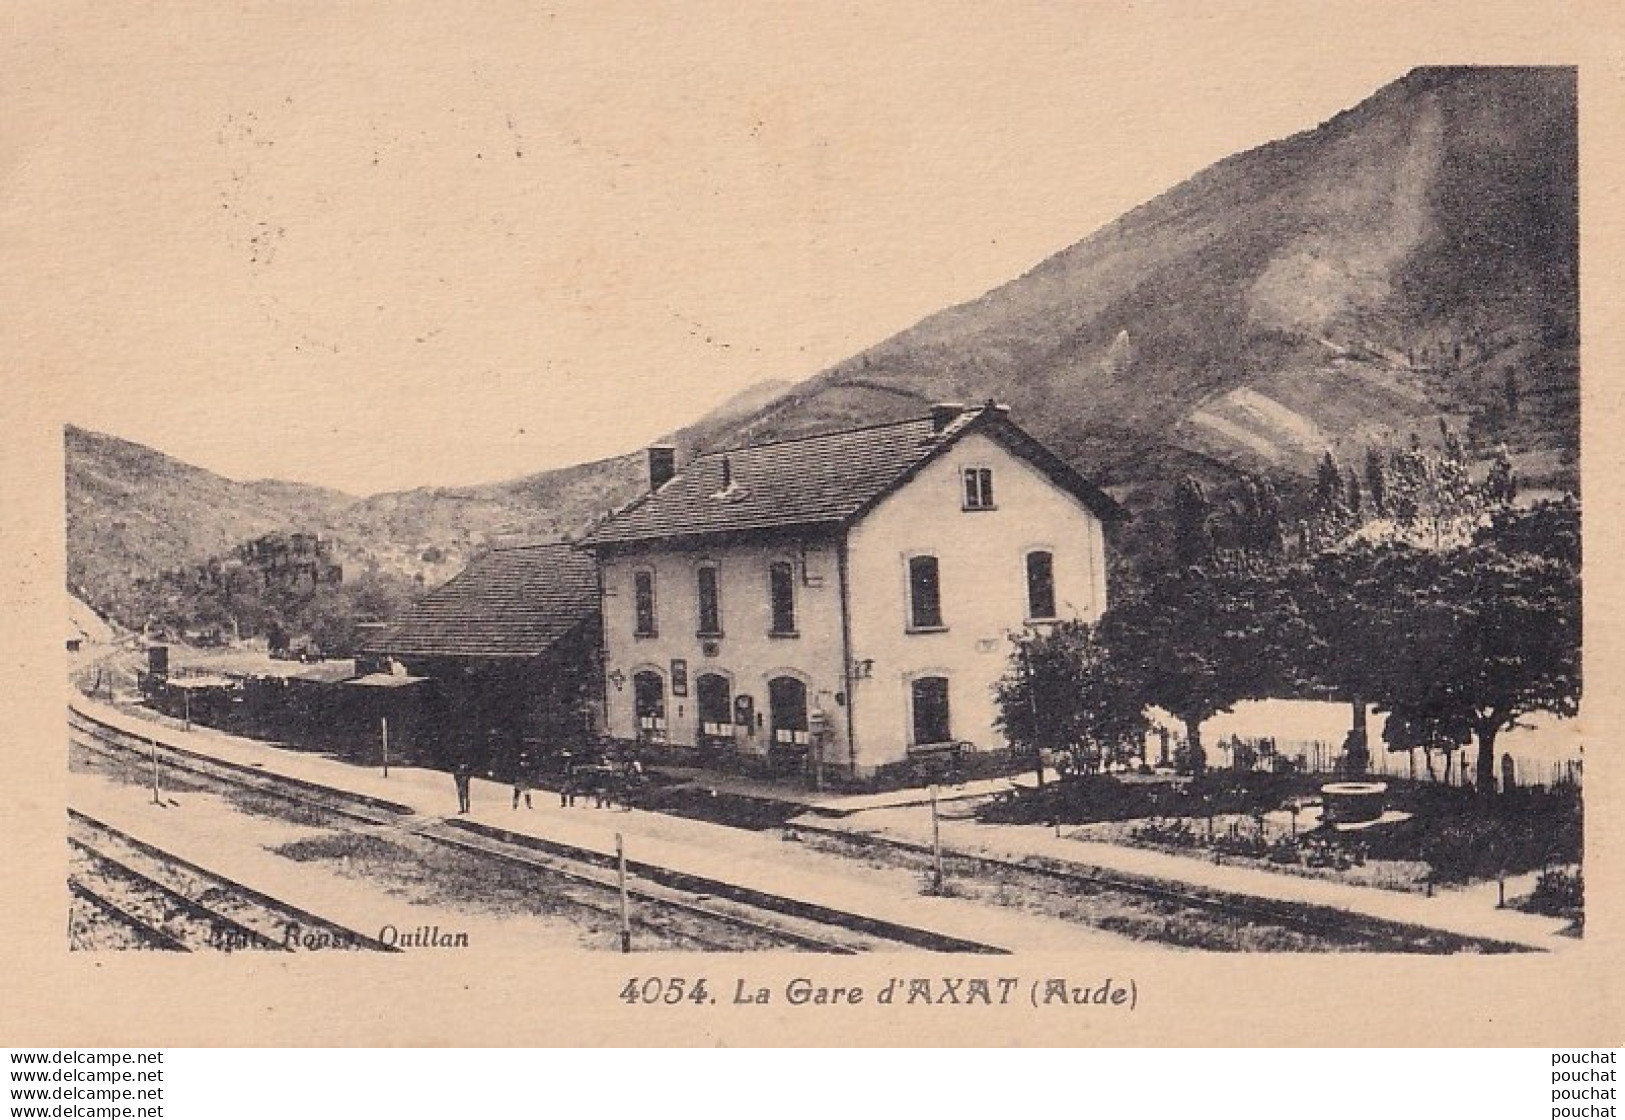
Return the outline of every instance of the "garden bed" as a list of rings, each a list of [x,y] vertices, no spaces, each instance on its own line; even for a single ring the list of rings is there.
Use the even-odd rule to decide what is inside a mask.
[[[1325,776],[1212,771],[1199,778],[1088,777],[1051,784],[1039,790],[1014,790],[982,805],[977,812],[984,821],[1070,828],[1077,838],[1143,846],[1199,858],[1217,858],[1281,872],[1396,890],[1424,890],[1436,884],[1464,884],[1580,861],[1583,826],[1580,791],[1573,787],[1519,789],[1488,799],[1472,791],[1430,783],[1390,779],[1384,801],[1387,819],[1383,823],[1345,831],[1320,826],[1319,795]]]

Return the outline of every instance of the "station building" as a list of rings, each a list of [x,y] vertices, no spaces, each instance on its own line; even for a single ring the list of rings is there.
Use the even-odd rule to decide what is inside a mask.
[[[478,766],[498,765],[528,742],[543,752],[578,743],[590,730],[599,686],[599,597],[594,560],[565,542],[495,549],[472,562],[462,573],[424,597],[362,652],[375,671],[361,679],[377,685],[422,681],[422,687],[383,690],[401,722],[403,738],[430,751],[432,760],[449,765],[468,755]]]
[[[900,771],[918,756],[943,748],[990,753],[1008,749],[995,725],[994,686],[1007,670],[1012,634],[1067,618],[1095,621],[1106,607],[1106,525],[1127,516],[1117,503],[1013,422],[1004,406],[935,406],[929,416],[706,454],[678,470],[673,447],[650,448],[650,491],[588,532],[579,544],[596,558],[601,604],[604,715],[610,736],[697,761],[864,780]]]

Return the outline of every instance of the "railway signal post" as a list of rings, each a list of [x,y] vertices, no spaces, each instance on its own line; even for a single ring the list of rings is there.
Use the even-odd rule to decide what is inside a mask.
[[[615,839],[616,849],[621,949],[623,953],[631,953],[631,935],[629,919],[629,904],[626,877],[626,866],[623,835],[616,832]]]

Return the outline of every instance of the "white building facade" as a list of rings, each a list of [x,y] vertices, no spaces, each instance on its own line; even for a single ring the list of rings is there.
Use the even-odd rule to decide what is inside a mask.
[[[611,736],[711,762],[861,780],[906,767],[912,757],[956,743],[961,751],[997,751],[1007,746],[995,725],[994,687],[1008,669],[1012,634],[1067,618],[1095,621],[1107,604],[1105,524],[1124,515],[1119,506],[1013,424],[1004,409],[992,404],[975,410],[939,405],[930,418],[851,430],[703,456],[678,473],[656,465],[651,493],[600,525],[583,542],[598,558],[601,585],[607,731]]]

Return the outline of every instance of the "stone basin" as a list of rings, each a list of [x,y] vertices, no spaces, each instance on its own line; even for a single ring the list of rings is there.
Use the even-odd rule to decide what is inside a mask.
[[[1323,785],[1320,790],[1323,803],[1323,823],[1334,825],[1362,823],[1378,820],[1384,814],[1387,784],[1383,782],[1336,782]]]

